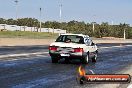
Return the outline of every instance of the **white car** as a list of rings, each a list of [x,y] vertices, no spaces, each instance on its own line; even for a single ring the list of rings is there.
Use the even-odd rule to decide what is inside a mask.
[[[59,60],[63,58],[65,58],[65,61],[68,62],[69,62],[70,59],[80,59],[81,62],[87,64],[89,61],[89,59],[92,59],[92,62],[96,62],[97,58],[98,49],[97,48],[96,44],[93,43],[89,36],[81,34],[61,34],[56,40],[56,41],[50,44],[49,49],[49,53],[51,57],[52,61],[52,63],[58,63]]]

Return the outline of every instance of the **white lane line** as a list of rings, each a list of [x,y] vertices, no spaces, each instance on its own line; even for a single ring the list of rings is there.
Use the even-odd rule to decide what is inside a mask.
[[[131,84],[126,88],[132,88],[132,84]]]
[[[0,55],[0,59],[1,58],[14,57],[24,56],[35,55],[44,54],[48,54],[48,52],[37,52],[35,53],[28,53],[16,54],[10,54],[4,55]]]
[[[8,61],[14,61],[21,60],[25,60],[34,59],[32,58],[24,58],[22,59],[15,59],[5,60]],[[47,58],[49,56],[42,56]]]
[[[37,52],[35,53],[27,53],[15,54],[10,54],[4,55],[0,55],[0,58],[4,58],[13,57],[25,56],[34,55],[47,54],[50,52]],[[132,45],[124,45],[122,46],[118,46],[106,47],[101,47],[98,49],[104,49],[113,48],[117,48],[127,46],[132,46]]]
[[[125,45],[128,46],[132,46],[132,45]]]
[[[123,45],[121,46],[117,46],[105,47],[101,47],[98,49],[105,49],[112,48],[116,48],[128,46],[132,46],[132,45]]]
[[[115,48],[124,47],[122,46],[114,46],[110,47],[100,47],[100,49],[106,49],[111,48]]]

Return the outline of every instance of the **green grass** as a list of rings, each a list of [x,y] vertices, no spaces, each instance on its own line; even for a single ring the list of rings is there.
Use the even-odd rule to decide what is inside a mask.
[[[58,34],[49,33],[39,32],[31,32],[17,31],[0,31],[0,38],[23,38],[36,39],[53,39],[57,38]]]

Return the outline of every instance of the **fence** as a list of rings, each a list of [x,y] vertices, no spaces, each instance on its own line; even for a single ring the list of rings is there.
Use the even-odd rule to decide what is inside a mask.
[[[0,24],[0,29],[2,29],[10,31],[25,31],[38,32],[45,32],[54,33],[58,33],[63,34],[61,33],[66,33],[66,30],[59,29],[47,28],[40,28],[42,29],[35,27],[30,27],[24,26],[10,25],[4,24]]]

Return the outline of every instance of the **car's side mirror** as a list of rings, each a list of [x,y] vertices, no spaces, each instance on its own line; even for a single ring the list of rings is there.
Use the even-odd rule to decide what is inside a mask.
[[[96,44],[92,42],[91,45],[92,46],[94,46]]]

